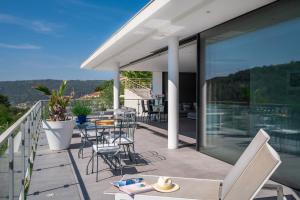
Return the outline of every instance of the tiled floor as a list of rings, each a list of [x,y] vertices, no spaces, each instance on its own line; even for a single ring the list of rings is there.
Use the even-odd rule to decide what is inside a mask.
[[[104,194],[105,190],[110,187],[110,183],[121,178],[120,173],[110,170],[106,164],[101,161],[99,162],[101,170],[99,183],[95,181],[95,174],[86,175],[85,171],[87,163],[91,154],[91,148],[86,148],[84,152],[84,158],[78,158],[77,156],[80,139],[75,133],[69,150],[57,152],[52,152],[48,150],[44,139],[44,135],[42,135],[39,148],[35,162],[31,185],[29,193],[28,199],[91,199],[112,200],[114,197]],[[136,134],[136,151],[139,156],[139,164],[126,167],[123,174],[145,174],[160,175],[182,177],[205,178],[218,179],[223,179],[232,166],[230,165],[201,153],[194,151],[193,146],[185,144],[176,150],[167,150],[167,139],[159,134],[154,132],[150,127],[137,129]],[[274,191],[263,190],[258,194],[258,199],[276,199]],[[285,188],[285,194],[293,193],[289,188]],[[297,199],[290,195],[287,199]]]

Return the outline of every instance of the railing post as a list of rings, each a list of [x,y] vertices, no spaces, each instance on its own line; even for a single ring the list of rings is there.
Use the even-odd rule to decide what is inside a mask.
[[[136,100],[138,101],[138,110],[137,111],[139,117],[140,115],[139,109],[140,105],[140,100]]]
[[[13,200],[14,198],[14,150],[13,141],[13,137],[11,134],[8,139],[8,147],[9,163],[9,200]]]
[[[20,127],[21,135],[21,152],[22,166],[23,164],[22,169],[23,167],[22,172],[22,181],[21,190],[20,199],[23,200],[25,199],[25,181],[26,171],[26,167],[25,150],[25,131],[26,133],[25,125],[23,122]]]
[[[27,130],[28,138],[28,165],[30,168],[31,158],[31,119],[32,115],[30,114],[29,118],[28,116],[28,122],[27,120],[28,124]]]

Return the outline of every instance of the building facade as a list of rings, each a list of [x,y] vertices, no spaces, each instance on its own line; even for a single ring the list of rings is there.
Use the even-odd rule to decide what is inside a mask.
[[[260,128],[264,129],[271,137],[271,144],[279,152],[283,162],[272,178],[276,181],[296,189],[300,189],[300,44],[300,2],[296,0],[262,1],[237,1],[233,0],[219,1],[190,1],[190,5],[183,5],[183,1],[171,0],[164,0],[151,2],[107,42],[82,64],[82,68],[104,70],[115,70],[152,71],[155,75],[155,87],[167,96],[169,112],[168,123],[168,147],[172,149],[177,148],[180,122],[179,107],[185,101],[189,101],[195,107],[194,112],[196,129],[194,135],[197,150],[224,161],[233,164],[238,158]],[[180,79],[188,74],[195,78]],[[195,98],[194,102],[186,97]],[[191,84],[195,87],[186,86]],[[115,108],[119,107],[116,102]]]

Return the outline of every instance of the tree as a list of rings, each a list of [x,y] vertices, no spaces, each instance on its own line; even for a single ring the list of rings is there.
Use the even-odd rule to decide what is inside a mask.
[[[104,82],[101,86],[98,87],[98,91],[100,92],[100,96],[99,100],[102,108],[103,109],[111,108],[113,104],[113,82],[112,80]]]
[[[140,79],[147,78],[152,78],[152,72],[142,71],[123,71],[122,74],[122,76],[124,76],[128,78],[142,78]]]
[[[8,97],[0,94],[0,104],[2,104],[7,107],[10,107],[10,103],[9,102]]]
[[[13,117],[8,107],[7,108],[4,104],[0,104],[0,126],[9,124],[13,121]]]

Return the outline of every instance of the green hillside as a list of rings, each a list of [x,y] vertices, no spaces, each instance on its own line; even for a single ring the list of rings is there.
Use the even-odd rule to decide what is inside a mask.
[[[38,100],[43,99],[48,99],[37,91],[33,89],[33,85],[34,86],[41,84],[46,86],[51,89],[58,88],[61,83],[61,80],[27,80],[23,81],[0,81],[0,94],[4,95],[9,97],[9,101],[12,105],[16,105],[16,104],[28,102],[32,103]],[[73,90],[75,93],[75,98],[88,94],[94,91],[96,87],[100,85],[105,81],[101,80],[88,80],[84,81],[80,80],[70,80],[67,85],[66,94],[70,94]]]
[[[300,105],[300,61],[282,64],[256,67],[249,69],[236,72],[227,76],[213,78],[207,81],[207,85],[208,91],[211,91],[207,98],[210,101],[237,102],[263,104],[283,104]]]

